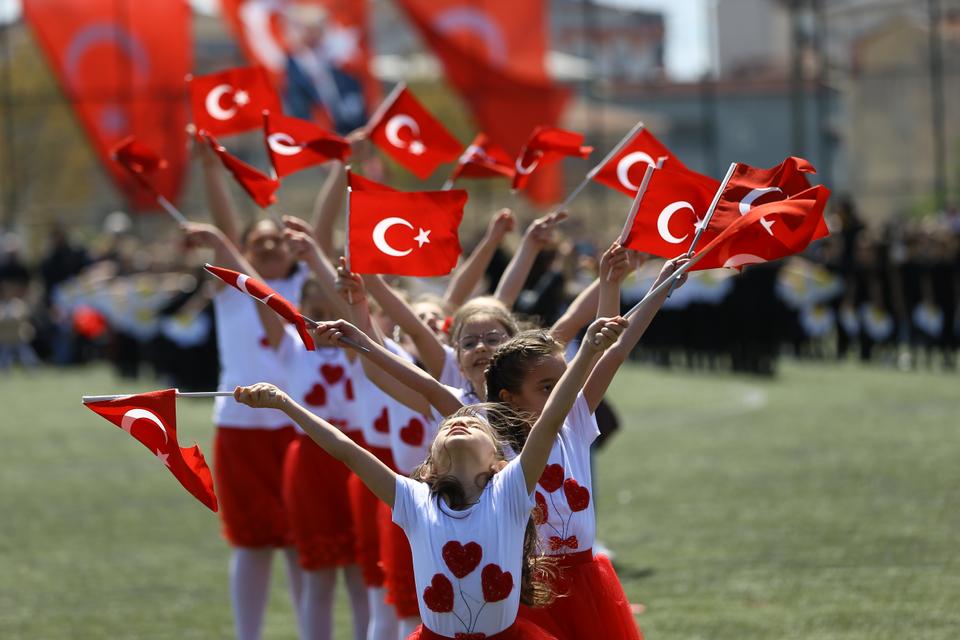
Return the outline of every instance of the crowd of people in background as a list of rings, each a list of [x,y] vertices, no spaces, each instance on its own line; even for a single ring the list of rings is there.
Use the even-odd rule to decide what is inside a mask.
[[[781,356],[862,361],[908,368],[937,366],[955,370],[960,328],[960,211],[955,207],[927,217],[894,219],[879,226],[865,225],[850,199],[838,200],[830,222],[831,236],[811,246],[805,255],[742,270],[694,272],[687,285],[670,297],[633,356],[659,366],[722,369],[770,375]],[[202,264],[188,252],[171,250],[173,238],[151,241],[136,237],[126,214],[108,215],[96,244],[83,245],[62,226],[50,228],[45,248],[38,260],[27,260],[17,233],[7,232],[0,241],[0,371],[17,364],[30,368],[40,364],[75,365],[106,358],[123,377],[136,377],[146,370],[182,389],[211,389],[217,381],[217,358],[209,279],[202,274]],[[561,225],[563,239],[540,253],[516,305],[517,311],[549,324],[559,318],[570,301],[596,277],[599,248],[579,222],[572,220]],[[640,298],[659,271],[660,259],[641,264],[633,278],[624,284],[623,305],[626,310]],[[501,246],[489,267],[484,286],[492,292],[511,255]],[[421,281],[403,283],[413,296],[430,292]]]

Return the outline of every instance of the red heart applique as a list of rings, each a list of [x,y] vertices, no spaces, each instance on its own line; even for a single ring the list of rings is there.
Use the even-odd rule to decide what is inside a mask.
[[[345,396],[348,401],[352,401],[355,399],[353,386],[352,379],[347,379],[345,385]]]
[[[324,378],[328,385],[334,385],[344,376],[344,368],[339,365],[324,364],[320,368],[320,373]]]
[[[539,480],[539,484],[549,493],[553,493],[560,488],[563,482],[564,475],[564,471],[562,466],[558,464],[549,464],[544,470]]]
[[[488,564],[483,569],[481,573],[482,587],[485,602],[495,602],[500,601],[508,597],[513,588],[513,578],[509,571],[503,572],[497,564]]]
[[[407,425],[400,430],[400,439],[405,443],[414,447],[418,447],[423,444],[424,436],[424,425],[418,418],[411,418]]]
[[[265,348],[269,348],[271,346],[269,340],[266,336],[264,336],[260,338],[259,343],[260,346]]]
[[[323,385],[318,383],[314,385],[308,393],[304,396],[304,400],[308,405],[315,406],[323,406],[326,404],[327,398],[326,390]]]
[[[572,478],[568,478],[563,483],[563,490],[571,511],[576,512],[586,509],[590,501],[590,494],[588,489],[579,485],[576,480]]]
[[[384,407],[381,413],[374,421],[374,428],[377,432],[384,433],[389,433],[389,420],[388,411],[386,407]]]
[[[442,556],[447,566],[450,570],[458,579],[462,579],[474,571],[479,564],[482,558],[482,549],[480,545],[475,542],[469,542],[465,545],[461,545],[459,541],[450,541],[445,544],[442,549]]]
[[[538,491],[535,495],[536,506],[532,511],[533,520],[535,525],[542,525],[548,520],[549,512],[546,501],[543,495]]]
[[[423,598],[424,602],[430,610],[439,613],[451,612],[453,608],[453,587],[451,581],[442,574],[438,573],[433,576],[430,586],[426,587],[423,593]]]
[[[549,538],[549,542],[551,550],[556,551],[562,550],[565,548],[572,550],[576,550],[579,545],[578,539],[576,535],[566,538],[562,538],[558,536],[552,536]]]

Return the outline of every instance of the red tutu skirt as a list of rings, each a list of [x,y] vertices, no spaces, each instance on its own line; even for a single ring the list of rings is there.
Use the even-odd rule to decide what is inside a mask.
[[[530,621],[518,618],[510,627],[494,635],[476,634],[459,634],[454,638],[440,635],[431,631],[421,624],[406,640],[558,640],[556,636],[546,631]],[[579,640],[584,640],[604,637],[595,635],[584,636]]]
[[[581,552],[559,557],[559,576],[553,586],[558,597],[550,606],[539,608],[528,607],[521,603],[519,617],[533,622],[556,636],[558,640],[582,640],[588,638],[602,638],[606,640],[642,640],[642,635],[634,618],[624,591],[608,558],[604,555],[592,556],[592,549]]]
[[[351,564],[356,559],[354,527],[347,484],[350,473],[346,466],[331,456],[305,434],[299,434],[288,450],[284,470],[283,495],[294,543],[298,551],[300,565],[307,570],[317,570]]]
[[[357,562],[360,566],[365,584],[369,587],[382,587],[384,583],[384,573],[380,558],[379,529],[377,519],[377,515],[379,499],[369,490],[357,476],[351,473],[348,480],[349,497],[355,535],[355,555]]]
[[[386,601],[394,606],[400,619],[419,617],[419,605],[416,588],[412,554],[408,539],[402,529],[392,522],[391,509],[381,501],[378,511],[381,555],[385,575]]]
[[[214,452],[214,476],[223,534],[231,545],[239,547],[285,547],[293,543],[283,498],[283,484],[284,462],[288,447],[297,435],[292,426],[275,429],[218,426],[215,433]]]

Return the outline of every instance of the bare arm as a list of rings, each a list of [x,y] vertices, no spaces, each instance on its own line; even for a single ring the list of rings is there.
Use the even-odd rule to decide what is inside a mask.
[[[566,212],[557,212],[537,219],[528,227],[520,246],[508,265],[497,287],[495,295],[508,309],[512,309],[532,268],[537,256],[544,247],[551,242],[555,225],[567,217]]]
[[[629,317],[629,326],[615,345],[604,354],[591,373],[584,387],[583,393],[591,412],[595,411],[619,368],[639,341],[666,299],[668,294],[667,289],[657,296],[649,300],[637,311]],[[651,289],[661,283],[677,269],[687,262],[687,257],[679,257],[665,263],[660,274]],[[683,275],[678,286],[687,278]]]
[[[337,275],[330,257],[324,253],[317,240],[313,237],[309,226],[301,219],[290,216],[284,216],[283,221],[285,226],[284,237],[292,253],[300,260],[304,261],[315,276],[336,317],[345,318],[349,317],[350,312],[347,304],[338,293],[337,286]]]
[[[578,352],[552,391],[540,415],[537,419],[520,454],[520,463],[523,469],[528,492],[532,492],[545,468],[554,442],[565,419],[572,408],[578,394],[599,356],[614,343],[627,325],[623,318],[617,317],[612,319],[598,319],[590,326]]]
[[[200,152],[204,186],[214,223],[234,245],[238,245],[240,241],[239,220],[236,206],[230,194],[225,178],[223,168],[213,151],[208,144],[202,142],[198,144]]]
[[[392,508],[395,500],[395,484],[397,475],[370,453],[358,445],[340,431],[324,420],[316,416],[295,402],[285,393],[273,385],[265,383],[260,383],[247,387],[237,387],[233,393],[236,401],[255,408],[274,408],[283,411],[305,431],[307,435],[329,454],[343,463],[354,472],[375,495]]]
[[[492,219],[484,236],[470,255],[455,271],[451,278],[444,296],[449,311],[454,311],[459,308],[475,289],[486,271],[504,235],[513,229],[515,220],[510,209],[503,208]]]
[[[317,196],[314,207],[312,232],[323,252],[329,256],[334,255],[333,234],[338,218],[342,217],[344,213],[344,200],[347,184],[345,167],[340,161],[331,161],[330,170]]]

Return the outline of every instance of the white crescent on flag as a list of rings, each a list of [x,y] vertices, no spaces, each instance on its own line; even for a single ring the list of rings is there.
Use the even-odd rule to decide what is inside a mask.
[[[269,135],[267,140],[271,150],[279,155],[288,156],[292,156],[296,155],[302,151],[304,147],[295,143],[297,142],[288,134],[283,132],[278,132]]]
[[[238,107],[234,100],[234,105],[228,109],[224,109],[221,105],[223,96],[235,90],[230,84],[221,84],[214,87],[207,95],[205,99],[205,107],[208,113],[214,118],[218,120],[225,121],[232,118],[236,115]]]
[[[669,229],[669,223],[673,214],[682,209],[688,209],[695,214],[695,210],[690,203],[683,201],[678,201],[672,203],[664,208],[659,215],[657,223],[658,232],[665,241],[675,244],[683,243],[690,235],[686,234],[679,238],[673,235]]]
[[[618,162],[616,171],[619,182],[626,188],[633,191],[639,191],[639,186],[632,183],[629,178],[629,172],[632,167],[639,162],[645,162],[652,166],[656,166],[656,163],[650,155],[641,151],[637,151],[626,155]]]
[[[140,408],[135,408],[127,411],[123,416],[121,420],[121,428],[131,434],[132,427],[137,420],[145,419],[156,424],[164,434],[165,442],[169,442],[168,434],[166,429],[158,417],[152,412],[148,410]]]
[[[413,230],[413,225],[403,218],[395,217],[389,217],[380,221],[374,228],[372,235],[373,241],[378,250],[389,256],[396,257],[403,257],[411,253],[413,249],[408,249],[404,251],[397,250],[388,243],[386,239],[386,234],[389,229],[396,225],[401,225]]]

